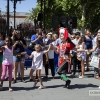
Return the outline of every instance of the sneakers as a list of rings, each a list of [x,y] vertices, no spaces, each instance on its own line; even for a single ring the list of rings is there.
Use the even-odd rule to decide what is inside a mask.
[[[14,79],[12,83],[14,84],[17,83],[16,79],[15,81]]]
[[[21,82],[25,83],[27,82],[23,79],[25,78],[21,79]]]

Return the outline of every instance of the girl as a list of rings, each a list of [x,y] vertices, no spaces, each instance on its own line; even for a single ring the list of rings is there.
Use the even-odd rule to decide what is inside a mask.
[[[86,29],[85,31],[86,43],[86,48],[84,48],[88,50],[92,49],[92,40],[91,33],[89,29]],[[87,69],[85,70],[89,71],[89,60],[90,54],[86,56],[86,61]]]
[[[11,92],[12,91],[11,84],[12,78],[12,74],[13,60],[13,51],[12,42],[10,37],[6,37],[5,42],[6,45],[1,47],[1,50],[3,50],[3,56],[2,69],[1,83],[1,87],[0,90],[4,89],[2,88],[4,79],[5,79],[7,68],[8,66],[9,76],[9,91]]]
[[[34,50],[30,56],[29,57],[27,53],[27,55],[29,58],[33,58],[32,65],[31,69],[30,74],[31,79],[35,82],[34,83],[33,87],[36,87],[37,82],[33,76],[34,71],[36,70],[38,75],[38,78],[40,82],[40,87],[37,89],[43,89],[44,88],[43,85],[41,77],[41,70],[43,67],[43,54],[48,52],[50,50],[51,46],[51,44],[48,49],[49,50],[43,51],[42,50],[42,49],[40,45],[38,44],[36,44],[35,47],[35,52]]]
[[[85,46],[86,40],[85,36],[81,36],[81,37],[77,46],[76,45],[77,51],[77,59],[80,60],[81,60],[81,71],[82,71],[80,76],[79,74],[79,78],[83,78],[84,76],[84,71],[85,67],[84,64],[86,57]]]
[[[0,50],[0,81],[1,79],[2,68],[2,64],[3,52],[4,51]],[[0,47],[4,46],[5,44],[5,42],[3,38],[3,33],[0,33]]]

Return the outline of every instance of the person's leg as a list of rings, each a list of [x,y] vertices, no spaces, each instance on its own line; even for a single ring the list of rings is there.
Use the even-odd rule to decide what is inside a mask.
[[[33,74],[35,70],[31,69],[30,72],[30,76],[32,80],[36,83],[37,82],[34,77]]]
[[[51,72],[54,80],[54,59],[49,59],[49,65],[50,63]]]
[[[86,63],[87,69],[85,70],[89,71],[89,56],[91,55],[87,55],[86,58]]]
[[[38,70],[38,78],[40,82],[40,85],[39,89],[42,89],[43,87],[43,85],[41,75],[41,70]]]
[[[81,70],[82,72],[80,77],[78,78],[83,78],[84,76],[84,72],[85,68],[84,64],[84,60],[82,60],[81,63]]]
[[[18,67],[18,62],[14,62],[13,64],[14,68],[14,78],[13,83],[16,83],[16,79]]]
[[[1,80],[2,68],[2,64],[0,64],[0,80]]]
[[[34,77],[33,74],[35,70],[31,69],[30,72],[30,77],[34,83],[33,87],[36,87],[37,83],[37,82]]]
[[[20,62],[20,66],[21,74],[21,81],[25,83],[26,83],[26,82],[24,78],[24,63],[22,62]]]
[[[100,78],[99,76],[99,72],[98,68],[94,68],[94,76],[97,80],[98,79]]]
[[[2,68],[2,60],[3,56],[1,54],[0,59],[0,80],[1,80]]]
[[[9,90],[11,93],[12,89],[11,87],[12,77],[12,65],[9,65],[8,67],[9,79]]]
[[[3,82],[5,78],[7,70],[7,66],[3,65],[2,64],[2,69],[1,82],[1,89],[2,91],[3,83]]]
[[[48,64],[45,64],[45,73],[47,79],[48,76]]]
[[[81,74],[81,61],[77,60],[78,70],[79,74]]]

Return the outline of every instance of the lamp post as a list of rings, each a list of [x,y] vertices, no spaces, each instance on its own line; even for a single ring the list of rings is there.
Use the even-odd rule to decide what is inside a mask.
[[[16,17],[15,19],[16,13],[16,5],[18,1],[20,2],[24,0],[10,0],[13,2],[14,14],[14,29],[16,26],[15,27],[16,23]]]

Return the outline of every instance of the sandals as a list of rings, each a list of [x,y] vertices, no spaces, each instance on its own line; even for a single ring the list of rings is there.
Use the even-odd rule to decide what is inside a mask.
[[[39,90],[44,89],[44,86],[41,87],[41,86],[37,89]]]

